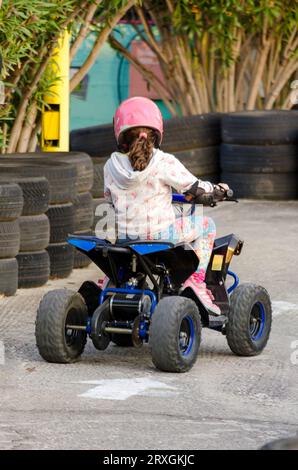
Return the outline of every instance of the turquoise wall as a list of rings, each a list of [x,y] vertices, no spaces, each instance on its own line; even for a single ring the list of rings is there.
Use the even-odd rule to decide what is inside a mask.
[[[88,83],[85,97],[79,97],[72,93],[70,101],[70,124],[71,130],[91,126],[113,122],[112,121],[114,113],[121,100],[128,98],[129,88],[129,63],[107,44],[105,44],[93,66],[88,73]],[[91,35],[84,42],[72,63],[72,67],[78,67],[83,63],[91,49],[95,37]],[[135,32],[130,26],[124,25],[119,25],[115,34],[118,40],[127,46],[132,38],[134,40]],[[165,119],[170,117],[170,113],[161,101],[156,101]]]

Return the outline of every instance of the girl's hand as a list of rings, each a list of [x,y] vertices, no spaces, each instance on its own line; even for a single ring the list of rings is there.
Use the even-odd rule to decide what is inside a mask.
[[[228,191],[230,189],[228,185],[224,183],[220,183],[217,185],[225,191]]]

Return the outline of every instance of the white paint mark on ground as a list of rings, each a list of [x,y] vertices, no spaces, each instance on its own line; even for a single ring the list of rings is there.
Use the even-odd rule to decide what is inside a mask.
[[[296,311],[298,315],[298,304],[296,304],[284,301],[272,301],[273,316],[275,317],[285,313],[287,313],[291,311]]]
[[[82,381],[78,383],[96,385],[96,386],[79,395],[79,397],[98,399],[115,400],[125,400],[132,396],[138,395],[142,395],[163,397],[175,394],[175,388],[159,381],[148,378],[133,378],[129,379],[112,379],[88,381]]]

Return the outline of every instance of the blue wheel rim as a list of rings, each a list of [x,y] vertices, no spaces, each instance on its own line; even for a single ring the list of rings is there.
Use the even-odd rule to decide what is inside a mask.
[[[266,315],[264,306],[261,302],[257,302],[253,307],[251,312],[250,319],[250,326],[249,324],[251,339],[254,341],[258,341],[262,336],[264,331],[266,320]]]
[[[192,317],[188,315],[183,318],[181,324],[179,334],[179,349],[182,356],[187,356],[191,352],[194,340],[194,336],[195,332],[194,323]]]

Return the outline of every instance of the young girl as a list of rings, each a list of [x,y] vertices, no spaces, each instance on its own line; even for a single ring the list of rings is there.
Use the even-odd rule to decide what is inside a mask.
[[[191,192],[194,196],[204,193],[212,193],[215,187],[212,183],[200,180],[190,173],[176,157],[159,149],[163,134],[163,123],[160,111],[153,101],[142,97],[134,97],[123,102],[116,111],[114,119],[114,129],[119,151],[113,153],[104,168],[105,199],[114,205],[117,223],[118,239],[169,240],[175,243],[183,241],[191,243],[200,261],[198,269],[185,283],[183,287],[190,287],[199,297],[208,310],[216,315],[220,315],[220,308],[213,303],[214,298],[204,282],[209,261],[212,252],[216,231],[215,225],[212,219],[208,217],[196,217],[194,225],[190,217],[176,218],[172,202],[172,188],[181,193]]]

